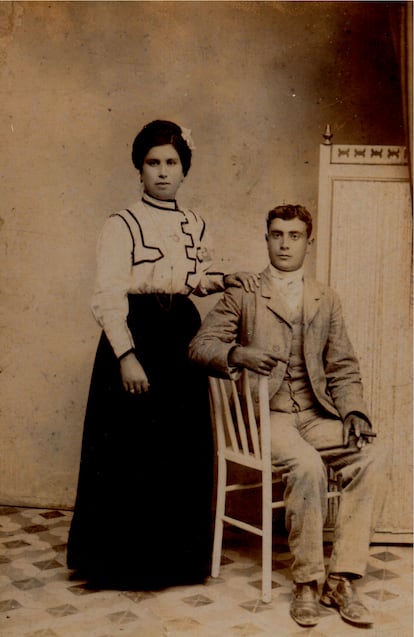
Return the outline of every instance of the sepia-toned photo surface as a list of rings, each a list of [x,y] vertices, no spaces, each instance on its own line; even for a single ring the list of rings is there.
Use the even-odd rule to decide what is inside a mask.
[[[325,341],[297,346],[303,364],[312,349],[317,370],[306,387],[322,387],[322,406],[332,418],[345,420],[348,410],[370,424],[364,445],[382,450],[385,460],[378,468],[377,499],[372,506],[370,485],[354,506],[376,509],[356,590],[375,620],[366,623],[375,637],[412,637],[412,134],[412,3],[372,1],[190,1],[0,1],[0,637],[276,637],[296,637],[303,630],[292,615],[291,598],[295,565],[285,505],[286,473],[280,473],[266,553],[260,532],[264,510],[260,488],[227,491],[226,517],[245,520],[237,526],[225,519],[222,544],[217,533],[219,445],[214,389],[232,384],[209,383],[209,376],[233,378],[238,353],[218,349],[210,356],[189,346],[201,325],[224,298],[229,322],[215,322],[212,338],[228,347],[267,345],[276,359],[269,362],[270,392],[274,370],[279,368],[281,386],[288,388],[292,349],[283,335],[274,340],[271,320],[252,322],[244,299],[263,287],[271,256],[267,215],[276,206],[304,207],[314,219],[303,265],[303,280],[318,281],[318,302],[332,293],[332,313],[320,329]],[[359,479],[341,484],[343,469],[327,474],[335,480],[321,534],[324,568],[328,574],[338,511]],[[351,637],[364,630],[332,606],[320,604],[318,622],[306,626],[315,637]],[[157,120],[174,124],[178,131],[167,139],[158,129],[148,141],[133,142],[146,125]],[[283,303],[271,309],[276,328],[286,336],[294,322]],[[236,467],[234,458],[229,475],[237,483],[248,483],[255,463]],[[350,545],[358,556],[362,526],[356,521]],[[165,160],[167,186],[151,173]],[[344,372],[338,381],[335,355],[347,340],[341,353]],[[338,384],[347,383],[347,400],[333,399]],[[247,426],[248,456],[254,456],[254,432]],[[249,417],[258,416],[259,395],[254,392]],[[244,444],[239,430],[226,446]],[[235,394],[225,414],[235,414]],[[299,329],[308,330],[306,308]],[[248,418],[243,398],[238,416]]]

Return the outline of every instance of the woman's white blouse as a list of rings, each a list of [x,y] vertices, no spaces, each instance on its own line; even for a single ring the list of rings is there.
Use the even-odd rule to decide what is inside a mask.
[[[203,219],[195,213],[178,207],[175,201],[159,201],[145,194],[142,200],[128,209],[113,214],[106,220],[99,238],[97,248],[97,272],[91,307],[96,320],[104,330],[117,357],[135,347],[132,336],[127,324],[128,306],[128,294],[195,294],[201,296],[224,289],[223,273],[209,271],[212,265],[211,244]]]

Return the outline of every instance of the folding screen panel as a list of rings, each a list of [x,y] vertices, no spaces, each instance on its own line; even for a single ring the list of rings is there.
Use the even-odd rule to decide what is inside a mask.
[[[331,145],[329,129],[320,150],[320,172],[316,261],[317,277],[335,289],[340,295],[350,337],[360,361],[365,393],[375,428],[384,442],[388,453],[389,466],[386,478],[384,506],[377,529],[376,540],[398,542],[412,542],[412,287],[412,211],[407,152],[404,147],[341,145]]]

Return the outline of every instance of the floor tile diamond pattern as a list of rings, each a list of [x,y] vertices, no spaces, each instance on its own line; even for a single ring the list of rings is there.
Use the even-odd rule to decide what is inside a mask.
[[[84,581],[75,580],[64,564],[67,536],[72,514],[68,511],[46,510],[0,506],[0,637],[334,637],[413,637],[412,612],[413,608],[412,585],[412,547],[400,545],[372,546],[366,577],[358,583],[361,597],[374,614],[376,622],[372,629],[359,629],[344,623],[336,611],[321,607],[321,619],[317,627],[309,629],[301,628],[289,617],[291,582],[289,571],[291,559],[284,537],[276,537],[273,546],[273,583],[271,604],[264,604],[260,599],[260,547],[253,537],[238,530],[226,532],[219,579],[209,578],[204,585],[169,588],[163,591],[97,591],[90,589]],[[331,547],[328,543],[325,547],[325,557],[329,558]]]

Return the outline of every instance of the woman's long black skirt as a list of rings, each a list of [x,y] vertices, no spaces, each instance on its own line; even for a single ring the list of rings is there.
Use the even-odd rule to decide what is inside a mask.
[[[96,354],[85,419],[77,497],[68,543],[67,564],[97,587],[140,589],[155,589],[173,585],[202,582],[209,573],[211,552],[211,500],[213,465],[212,437],[206,376],[204,371],[195,367],[188,359],[188,344],[199,328],[200,318],[195,306],[187,297],[176,295],[171,298],[154,295],[130,295],[128,323],[134,338],[137,355],[149,378],[150,392],[140,395],[127,393],[122,386],[118,361],[106,337],[103,333]]]

